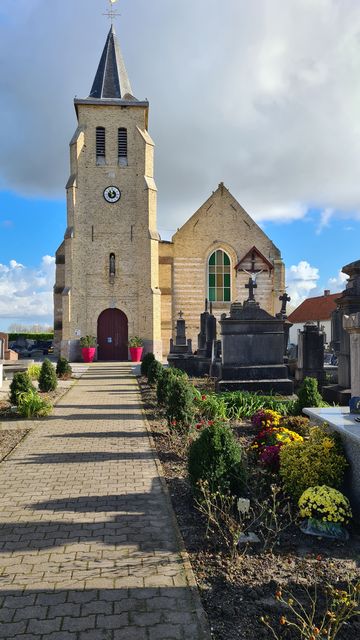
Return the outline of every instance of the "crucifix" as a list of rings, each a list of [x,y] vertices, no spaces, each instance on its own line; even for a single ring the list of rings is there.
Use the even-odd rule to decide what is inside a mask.
[[[285,291],[279,298],[279,299],[282,303],[282,306],[280,312],[281,315],[284,316],[286,315],[286,308],[287,302],[290,302],[291,300],[291,299],[287,294]]]
[[[180,313],[179,311],[178,315],[181,320],[183,316],[184,315],[182,311],[180,309]]]
[[[111,24],[113,24],[115,18],[121,15],[121,14],[116,11],[114,6],[117,1],[118,0],[108,0],[109,5],[109,9],[107,13],[102,14],[106,16],[111,20]]]
[[[245,288],[248,289],[249,289],[249,297],[247,301],[247,302],[251,301],[255,301],[254,294],[254,289],[258,287],[257,286],[256,281],[253,280],[252,277],[249,277],[249,279],[248,284],[245,284]]]

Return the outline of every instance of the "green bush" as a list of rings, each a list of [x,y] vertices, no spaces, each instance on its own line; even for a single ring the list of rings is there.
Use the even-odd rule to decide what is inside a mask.
[[[155,385],[158,381],[161,376],[162,376],[164,369],[163,365],[159,362],[159,361],[155,360],[150,364],[148,371],[147,377],[148,379],[148,383],[151,385]]]
[[[168,392],[165,409],[168,424],[173,427],[180,430],[191,425],[194,419],[195,409],[194,398],[196,393],[194,388],[188,381],[188,380],[181,376],[172,375],[170,379]]]
[[[288,429],[297,433],[303,437],[309,437],[310,426],[311,427],[309,418],[302,416],[284,416],[280,422],[280,426],[284,427]]]
[[[217,491],[224,492],[229,492],[233,495],[239,496],[243,490],[246,476],[242,449],[229,426],[219,423],[214,423],[203,430],[198,438],[190,446],[188,462],[189,477],[195,491],[199,481],[207,481],[211,494]]]
[[[321,395],[318,390],[318,382],[316,378],[309,377],[305,377],[299,389],[298,394],[298,399],[296,403],[296,413],[301,414],[303,408],[308,407],[317,407],[326,406]]]
[[[47,402],[42,398],[40,396],[35,389],[31,389],[27,391],[20,393],[18,397],[18,412],[22,417],[27,418],[38,417],[42,417],[46,416],[50,414],[52,410],[52,405],[48,402]]]
[[[206,420],[223,420],[223,421],[227,419],[227,407],[224,399],[221,395],[212,394],[204,396],[202,396],[198,403],[199,411],[199,415]]]
[[[19,332],[8,333],[8,338],[9,342],[15,342],[18,338],[27,339],[38,341],[52,341],[54,338],[54,333],[35,333],[27,332],[23,333]]]
[[[304,491],[310,487],[321,485],[326,485],[333,488],[339,489],[342,484],[347,463],[338,438],[328,432],[326,428],[314,427],[310,429],[309,438],[301,442],[294,442],[280,448],[280,474],[285,490],[297,501]]]
[[[156,390],[157,394],[157,401],[160,406],[164,406],[167,404],[169,395],[171,382],[174,378],[183,376],[187,378],[186,374],[178,369],[170,367],[164,368],[162,374],[159,378],[157,382],[157,386]]]
[[[155,361],[155,356],[153,353],[149,352],[150,353],[145,354],[142,360],[141,365],[141,375],[143,376],[147,376],[150,365]]]
[[[29,366],[27,372],[31,380],[38,380],[40,375],[41,367],[41,365],[39,364],[34,363],[30,365]]]
[[[225,392],[219,395],[225,402],[227,414],[227,418],[238,420],[244,418],[250,418],[258,411],[262,409],[267,409],[276,411],[282,415],[294,415],[296,401],[292,400],[286,400],[280,397],[269,395],[262,395],[245,391],[236,391],[232,392]]]
[[[19,372],[15,373],[12,381],[10,385],[10,401],[12,405],[18,405],[18,397],[20,393],[26,392],[34,389],[29,374],[26,372]]]
[[[61,378],[62,377],[70,377],[72,373],[72,369],[68,361],[65,357],[60,356],[58,359],[56,369],[56,373],[57,377]]]
[[[54,391],[58,385],[55,369],[49,359],[45,359],[42,364],[39,380],[39,387],[40,391],[45,392]]]

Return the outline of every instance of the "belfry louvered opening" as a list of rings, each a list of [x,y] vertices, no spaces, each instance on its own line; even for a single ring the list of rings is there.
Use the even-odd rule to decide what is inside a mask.
[[[127,144],[127,129],[125,128],[119,128],[118,131],[118,154],[119,164],[127,164],[127,157],[128,153]]]
[[[104,164],[105,162],[106,149],[105,142],[105,128],[103,127],[97,127],[96,130],[96,159],[98,164]]]

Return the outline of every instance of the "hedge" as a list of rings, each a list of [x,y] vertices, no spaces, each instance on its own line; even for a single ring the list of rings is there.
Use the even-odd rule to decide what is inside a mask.
[[[17,340],[19,338],[27,339],[39,341],[39,340],[44,341],[49,341],[54,339],[54,334],[52,333],[10,333],[9,332],[8,337],[9,342],[13,342]]]

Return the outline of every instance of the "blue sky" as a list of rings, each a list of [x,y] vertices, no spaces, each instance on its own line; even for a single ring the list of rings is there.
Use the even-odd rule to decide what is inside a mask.
[[[150,100],[150,132],[156,144],[156,178],[158,189],[158,226],[162,237],[168,238],[209,196],[221,180],[281,250],[287,269],[287,287],[295,305],[305,297],[319,294],[326,288],[335,291],[344,288],[344,278],[339,275],[342,266],[360,257],[359,243],[360,219],[360,184],[358,173],[360,150],[360,7],[357,0],[293,0],[285,5],[283,0],[202,0],[171,3],[167,0],[121,0],[117,6],[121,14],[116,26],[135,96]],[[15,322],[44,324],[52,322],[52,291],[55,250],[63,238],[66,222],[64,186],[68,177],[68,143],[77,125],[72,98],[88,96],[109,26],[102,14],[106,9],[106,0],[2,0],[0,8],[0,59],[7,61],[2,70],[0,153],[0,330]]]

